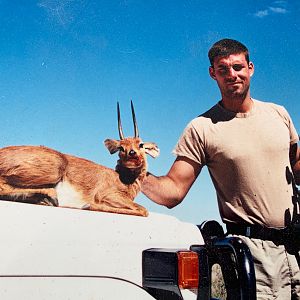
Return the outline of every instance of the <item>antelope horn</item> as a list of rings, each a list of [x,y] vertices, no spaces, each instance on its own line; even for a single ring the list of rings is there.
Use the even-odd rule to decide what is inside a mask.
[[[137,124],[135,115],[134,108],[132,100],[131,101],[131,105],[132,115],[134,126],[134,136],[135,138],[140,136],[139,135]]]
[[[120,113],[119,102],[117,102],[117,106],[118,122],[118,128],[120,140],[123,140],[124,138],[124,136],[122,128]]]

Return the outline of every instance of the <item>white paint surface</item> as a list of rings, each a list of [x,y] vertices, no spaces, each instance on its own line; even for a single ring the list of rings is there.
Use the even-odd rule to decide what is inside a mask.
[[[142,251],[149,248],[183,248],[187,249],[193,244],[203,244],[203,240],[197,227],[193,224],[181,222],[173,217],[154,213],[150,213],[148,217],[141,217],[55,207],[50,207],[19,203],[0,201],[0,298],[5,299],[1,294],[5,289],[6,276],[62,276],[66,275],[79,276],[100,276],[121,278],[142,286]],[[20,293],[20,299],[24,298]],[[96,297],[90,299],[102,299]]]

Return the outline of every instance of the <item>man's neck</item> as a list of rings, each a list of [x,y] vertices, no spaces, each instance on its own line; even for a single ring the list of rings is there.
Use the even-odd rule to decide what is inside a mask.
[[[223,97],[221,101],[221,105],[226,109],[233,112],[238,113],[245,113],[250,112],[253,106],[253,101],[250,96],[248,96],[244,98],[232,98],[228,99]]]

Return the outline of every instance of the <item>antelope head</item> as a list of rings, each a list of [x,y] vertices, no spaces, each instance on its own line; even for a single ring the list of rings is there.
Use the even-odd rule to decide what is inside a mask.
[[[131,100],[131,106],[132,116],[134,128],[134,137],[129,137],[125,138],[123,132],[121,121],[119,103],[117,103],[118,122],[119,140],[107,139],[104,141],[105,145],[108,149],[111,154],[118,152],[119,156],[118,165],[123,167],[127,169],[140,169],[147,166],[146,159],[146,154],[148,154],[154,158],[159,155],[159,149],[155,143],[147,142],[143,142],[139,136],[139,134],[136,119],[133,104]]]

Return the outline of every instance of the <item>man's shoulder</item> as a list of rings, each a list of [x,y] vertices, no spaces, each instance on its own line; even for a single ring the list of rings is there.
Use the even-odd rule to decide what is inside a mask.
[[[234,118],[235,117],[235,113],[226,110],[218,103],[217,103],[205,112],[200,115],[192,120],[191,124],[210,124],[212,125],[217,123],[221,121],[228,121]]]
[[[272,112],[280,115],[280,116],[285,118],[289,116],[287,111],[284,106],[273,102],[263,101],[255,99],[253,99],[257,108],[260,110],[267,110],[268,112]]]
[[[252,99],[254,102],[256,106],[261,107],[268,108],[281,111],[286,109],[282,105],[272,102],[268,101],[264,101],[256,99]]]

